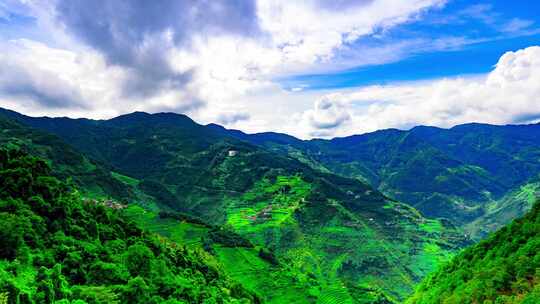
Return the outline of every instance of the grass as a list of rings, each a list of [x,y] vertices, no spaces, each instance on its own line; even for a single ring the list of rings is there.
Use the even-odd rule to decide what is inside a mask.
[[[250,248],[231,248],[215,246],[216,255],[223,267],[225,271],[231,278],[240,283],[246,288],[259,294],[265,299],[265,303],[313,303],[313,297],[309,293],[312,288],[307,284],[301,284],[297,283],[294,277],[286,270],[271,265],[258,257],[257,250]]]
[[[128,185],[135,187],[141,182],[137,179],[126,176],[116,172],[111,172],[111,175],[116,179]]]
[[[424,231],[431,234],[437,233],[437,234],[441,232],[443,229],[443,227],[440,221],[436,220],[428,220],[423,223],[419,224],[419,227]]]
[[[164,236],[175,242],[191,247],[200,247],[202,244],[202,238],[208,233],[209,228],[197,224],[179,221],[167,218],[163,219],[159,218],[158,213],[144,209],[143,207],[135,205],[131,205],[123,211],[127,217],[135,221],[141,225],[146,229]]]
[[[249,239],[257,248],[229,248],[214,244],[215,255],[227,274],[247,288],[264,296],[267,303],[316,303],[369,303],[368,299],[391,298],[402,298],[411,292],[417,279],[434,270],[451,256],[451,251],[438,245],[445,242],[448,230],[437,220],[427,220],[415,209],[389,201],[381,207],[397,216],[391,221],[396,234],[390,237],[383,230],[382,223],[372,218],[377,216],[350,211],[336,200],[326,202],[325,212],[335,212],[330,220],[311,226],[297,221],[297,212],[306,212],[306,202],[313,186],[297,175],[262,179],[249,190],[240,195],[226,197],[223,202],[226,227]],[[158,218],[157,213],[136,206],[130,206],[125,212],[153,231],[190,246],[201,247],[201,241],[208,232],[208,228],[198,227],[194,224]],[[274,267],[258,256],[258,248],[271,248],[281,263],[280,267]],[[358,286],[370,286],[369,290]]]
[[[213,248],[217,259],[226,274],[246,288],[260,295],[265,299],[265,303],[313,303],[313,289],[310,285],[298,282],[294,273],[287,269],[274,266],[258,256],[259,248],[225,247],[214,243]],[[174,241],[192,248],[202,248],[202,240],[208,233],[210,229],[200,225],[168,219],[159,218],[158,213],[146,210],[140,206],[131,205],[123,211],[127,217],[133,219],[146,229],[160,234]]]
[[[347,287],[340,284],[337,284],[333,286],[323,289],[319,298],[316,304],[353,304],[353,300],[351,296],[350,296],[348,292]]]

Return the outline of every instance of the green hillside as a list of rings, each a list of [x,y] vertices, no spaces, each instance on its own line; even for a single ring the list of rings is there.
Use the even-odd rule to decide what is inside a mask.
[[[146,210],[138,206],[133,205],[122,211],[125,215],[150,231],[160,234],[175,242],[196,250],[205,250],[213,255],[221,265],[224,272],[247,289],[256,294],[266,303],[312,303],[316,301],[318,292],[321,288],[320,284],[315,280],[302,279],[299,273],[292,271],[285,265],[279,263],[271,252],[264,248],[255,246],[249,241],[226,229],[195,221],[177,213],[165,212],[154,212]]]
[[[137,223],[141,237],[156,259],[166,258],[167,249],[155,249],[152,242],[178,249],[202,265],[213,265],[220,291],[211,295],[271,303],[399,303],[410,295],[420,281],[446,263],[460,250],[471,243],[462,228],[478,239],[531,209],[539,188],[537,167],[536,126],[504,127],[473,125],[446,130],[433,128],[416,128],[410,131],[388,130],[344,139],[304,141],[276,133],[249,135],[212,125],[202,127],[184,115],[135,113],[104,121],[61,118],[31,118],[14,112],[2,111],[0,145],[40,157],[52,167],[51,175],[67,183],[63,194],[84,208],[104,209],[110,218]],[[31,272],[33,260],[28,258],[23,278],[10,269],[4,278],[10,296],[25,293],[33,297],[40,293],[31,282],[39,273]],[[70,301],[88,295],[79,293],[83,285],[100,286],[121,302],[125,302],[124,290],[116,285],[131,281],[125,274],[111,284],[67,281]],[[122,269],[126,252],[138,242],[127,236],[125,247],[102,258]],[[144,279],[149,291],[148,298],[170,297],[149,273]],[[426,287],[436,274],[421,285],[413,299],[422,300],[432,289]],[[65,257],[51,252],[53,261],[44,266],[53,269],[55,264],[62,264]],[[496,167],[502,162],[510,174],[505,175]],[[517,293],[511,288],[501,293],[508,295]],[[399,198],[414,205],[417,209],[394,198]],[[429,299],[444,299],[445,293]],[[169,280],[178,282],[174,272]]]
[[[531,304],[540,303],[540,202],[537,202],[529,213],[493,234],[485,240],[465,250],[457,256],[448,264],[422,282],[415,293],[407,302],[411,304],[446,303],[516,303]]]
[[[192,250],[140,229],[117,210],[91,200],[83,200],[78,194],[68,191],[69,187],[50,175],[49,167],[45,162],[17,150],[0,149],[0,242],[0,298],[7,303],[232,303],[257,303],[258,299],[224,274],[215,258],[201,250]]]
[[[135,192],[116,178],[107,167],[94,161],[83,155],[71,146],[55,135],[35,129],[9,119],[0,115],[0,146],[6,146],[23,150],[33,155],[38,156],[46,160],[53,169],[52,174],[61,180],[66,181],[75,186],[82,191],[85,197],[99,198],[108,197],[123,201],[131,201],[135,199]]]
[[[521,217],[527,213],[532,207],[537,199],[540,198],[540,178],[532,178],[529,182],[510,192],[498,200],[493,200],[486,204],[485,209],[486,210],[485,214],[465,227],[466,230],[470,232],[472,237],[476,239],[486,237],[489,232],[495,231],[509,223],[514,219]]]
[[[459,225],[466,225],[476,221],[493,217],[493,202],[503,200],[521,189],[540,173],[540,125],[497,126],[481,124],[467,124],[448,129],[429,127],[416,127],[408,131],[389,129],[366,134],[328,140],[319,139],[303,141],[287,135],[274,133],[263,133],[250,135],[237,131],[225,129],[216,125],[209,126],[214,130],[270,149],[276,152],[296,158],[315,168],[364,181],[389,196],[412,205],[428,217],[447,218]],[[504,221],[498,224],[503,225],[524,212],[518,205],[512,205],[497,216]],[[470,231],[476,236],[485,235]]]
[[[162,166],[176,166],[178,170],[191,170],[199,167],[185,164],[214,143],[225,141],[233,146],[243,141],[285,156],[292,157],[320,172],[332,173],[357,179],[372,186],[388,196],[411,205],[430,218],[446,218],[465,228],[471,227],[471,223],[492,217],[494,202],[503,200],[534,180],[540,172],[540,125],[495,126],[482,124],[467,124],[448,129],[429,127],[416,127],[406,132],[393,129],[329,140],[318,139],[303,141],[284,134],[274,133],[247,134],[216,125],[200,126],[183,115],[135,113],[107,121],[32,118],[4,110],[4,114],[37,128],[53,132],[93,158],[120,168],[124,174],[140,178],[155,174],[151,171]],[[516,215],[522,215],[524,211],[515,206],[501,211],[508,214],[498,216],[505,224]],[[132,167],[139,155],[152,154],[152,161]],[[470,230],[476,238],[485,234]],[[161,148],[146,151],[152,144]],[[199,156],[199,161],[211,161]]]
[[[189,214],[246,238],[257,248],[269,250],[299,284],[308,286],[309,298],[312,302],[339,299],[360,302],[378,301],[377,298],[401,299],[410,293],[417,282],[469,242],[459,230],[446,221],[425,219],[417,210],[407,205],[388,198],[361,181],[319,171],[295,159],[220,133],[212,128],[198,125],[185,116],[172,114],[155,114],[136,113],[105,121],[35,118],[8,113],[22,123],[56,134],[75,148],[115,172],[111,175],[136,194],[138,204],[144,206],[147,212],[158,212],[164,210]],[[238,255],[238,251],[222,250],[218,245],[216,250],[206,249],[225,265]],[[170,238],[169,228],[159,230]],[[370,301],[361,298],[367,294],[372,296]],[[251,290],[262,290],[254,285]],[[297,298],[306,298],[300,293]]]

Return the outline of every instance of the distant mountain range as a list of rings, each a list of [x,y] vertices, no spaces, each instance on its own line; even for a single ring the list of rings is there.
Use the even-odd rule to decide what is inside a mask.
[[[480,229],[469,228],[476,238],[481,237],[529,210],[539,190],[540,158],[540,124],[499,126],[483,124],[465,124],[448,129],[420,126],[407,131],[392,129],[328,140],[318,139],[303,141],[288,135],[276,133],[245,134],[239,131],[225,129],[217,125],[209,125],[215,130],[295,158],[320,170],[364,181],[388,196],[410,204],[428,217],[449,219],[459,225],[470,226],[478,221],[491,223]],[[525,192],[530,195],[516,195],[517,192]],[[517,200],[510,202],[508,195]],[[505,203],[502,211],[501,201]]]
[[[162,212],[217,226],[237,234],[274,258],[277,265],[267,271],[276,277],[274,289],[282,292],[259,294],[266,301],[278,303],[287,299],[305,299],[305,303],[316,301],[338,301],[344,303],[389,303],[404,299],[419,281],[451,257],[455,252],[471,243],[471,237],[479,238],[529,211],[540,183],[540,125],[518,126],[463,125],[448,129],[418,127],[409,131],[389,130],[329,140],[318,139],[305,141],[280,133],[247,134],[215,125],[199,125],[186,116],[172,113],[149,114],[137,112],[108,120],[30,117],[8,110],[0,110],[0,144],[24,150],[49,161],[56,176],[67,180],[87,198],[108,198],[129,203],[142,209],[129,208],[131,217],[147,228],[182,242],[190,241],[215,255],[229,275],[255,293],[270,289],[268,280],[255,282],[251,279],[260,269],[254,266],[238,274],[231,260],[251,253],[235,246],[209,245],[193,235],[217,237],[212,231],[195,226],[183,227],[179,235],[170,232],[177,224],[157,215]]]

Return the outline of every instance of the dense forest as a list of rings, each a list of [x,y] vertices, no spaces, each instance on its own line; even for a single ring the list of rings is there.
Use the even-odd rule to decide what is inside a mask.
[[[134,113],[103,121],[61,118],[31,118],[14,112],[2,111],[11,124],[0,135],[0,140],[31,152],[36,151],[52,162],[53,173],[62,177],[67,170],[79,171],[60,161],[63,153],[43,142],[22,134],[51,134],[75,149],[91,163],[86,172],[98,169],[103,170],[121,185],[109,188],[95,186],[93,180],[74,180],[83,196],[95,198],[105,197],[142,207],[147,214],[163,211],[180,212],[227,229],[247,239],[257,247],[270,251],[288,271],[270,271],[279,277],[270,289],[265,281],[255,286],[250,276],[258,276],[261,268],[268,268],[267,264],[251,257],[241,277],[229,261],[253,254],[244,250],[217,248],[210,250],[225,267],[229,274],[268,301],[282,303],[293,299],[298,303],[313,303],[324,298],[363,302],[364,294],[400,301],[413,291],[419,281],[470,241],[458,227],[449,221],[427,218],[411,206],[386,196],[362,181],[319,170],[295,158],[270,151],[266,148],[222,133],[209,126],[199,125],[186,116],[170,113],[151,114]],[[149,228],[160,226],[155,232],[171,237],[182,243],[201,243],[189,236],[200,233],[200,229],[175,228],[174,222],[158,220],[162,224],[152,223]]]
[[[446,265],[426,279],[407,303],[412,304],[447,303],[494,303],[499,304],[508,303],[533,304],[540,303],[540,200],[528,214],[496,232],[486,239],[462,252]]]
[[[117,209],[89,200],[84,200],[65,184],[50,175],[50,169],[45,162],[17,150],[0,149],[0,244],[0,290],[6,303],[217,303],[257,303],[258,299],[223,274],[214,258],[201,250],[190,250],[157,235],[144,232],[131,221],[122,216]]]
[[[270,149],[276,152],[296,158],[321,170],[362,180],[389,196],[411,205],[429,217],[446,218],[461,226],[477,240],[525,213],[531,208],[534,201],[524,197],[529,193],[537,191],[540,168],[540,124],[502,126],[472,123],[446,129],[434,127],[418,126],[408,130],[387,129],[364,134],[326,140],[322,139],[301,140],[285,134],[271,133],[247,134],[214,125],[210,126],[217,131]]]
[[[0,304],[540,304],[540,0],[0,0]]]
[[[363,304],[426,303],[536,303],[538,299],[538,205],[528,215],[504,228],[505,224],[531,210],[540,188],[536,157],[540,153],[536,143],[537,126],[501,127],[474,125],[449,130],[418,128],[408,131],[389,130],[345,139],[302,141],[286,135],[273,133],[249,135],[215,125],[201,126],[184,115],[135,113],[103,121],[61,118],[34,118],[0,109],[0,227],[0,303],[174,303],[359,303]],[[502,230],[462,252],[468,245],[503,226]],[[496,168],[503,163],[512,173],[507,176]],[[417,206],[424,194],[432,192],[431,198]],[[474,158],[475,153],[494,156],[488,159]],[[509,162],[512,153],[520,157]]]

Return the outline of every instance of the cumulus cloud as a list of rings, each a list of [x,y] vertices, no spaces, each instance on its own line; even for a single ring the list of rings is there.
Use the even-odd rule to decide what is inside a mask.
[[[60,115],[83,116],[99,118],[112,116],[135,110],[153,111],[176,110],[184,112],[198,108],[202,106],[201,101],[190,97],[189,87],[181,91],[166,91],[151,98],[127,98],[122,91],[122,85],[129,77],[129,70],[107,65],[104,59],[99,53],[86,51],[81,53],[50,47],[42,43],[22,39],[0,43],[0,48],[6,52],[0,53],[0,96],[1,106],[8,107],[28,114],[43,115]]]
[[[0,71],[0,89],[1,95],[19,99],[25,99],[33,102],[42,107],[54,109],[63,108],[87,108],[82,97],[77,90],[72,87],[64,85],[64,79],[62,79],[55,74],[42,69],[36,70],[32,69],[32,63],[27,61],[17,60],[4,55],[0,55],[0,64],[2,68]]]
[[[250,116],[248,113],[242,112],[223,112],[225,113],[220,113],[217,118],[217,122],[226,126],[234,124],[238,122],[250,120]]]
[[[21,5],[41,32],[35,30],[32,39],[38,36],[42,37],[42,49],[63,54],[52,72],[47,53],[25,46],[10,51],[9,57],[18,57],[20,66],[9,68],[18,75],[17,91],[4,79],[2,106],[14,104],[20,109],[24,106],[40,113],[46,112],[49,104],[53,115],[60,113],[83,115],[82,109],[86,109],[86,116],[98,117],[107,113],[127,112],[133,110],[185,112],[206,122],[234,109],[246,108],[246,104],[240,105],[237,100],[253,103],[248,96],[260,96],[271,87],[275,89],[275,79],[288,74],[313,69],[321,64],[328,65],[345,46],[365,35],[409,21],[431,7],[443,4],[445,0],[364,0],[360,1],[340,0],[331,2],[316,0],[294,2],[282,0],[184,1],[165,0],[158,3],[143,1],[108,1],[56,0],[38,5],[32,1],[14,4],[9,0],[2,10],[17,15]],[[265,110],[251,107],[252,122],[261,125]],[[37,75],[45,70],[49,74],[47,81],[36,83]],[[267,128],[276,122],[269,120]],[[289,101],[278,100],[283,105]]]
[[[191,70],[175,70],[170,63],[170,52],[176,47],[184,47],[189,45],[193,36],[227,33],[247,34],[255,31],[257,27],[255,12],[255,4],[251,1],[236,0],[230,1],[186,1],[166,0],[157,2],[147,1],[114,1],[100,0],[96,1],[66,0],[59,0],[56,7],[57,19],[64,24],[67,30],[89,45],[102,53],[109,64],[124,66],[130,69],[130,78],[125,84],[124,92],[129,96],[138,95],[149,96],[167,89],[180,89],[191,79]]]
[[[329,94],[323,98],[332,104],[338,103],[350,113],[350,124],[340,128],[328,136],[356,134],[383,128],[407,128],[417,125],[428,125],[448,127],[467,122],[480,122],[497,124],[530,122],[538,119],[540,99],[540,47],[535,46],[514,52],[508,52],[501,57],[493,71],[486,75],[473,78],[462,78],[444,79],[407,84],[384,86],[370,86],[346,92]],[[311,124],[310,133],[324,129],[325,125]],[[321,106],[316,105],[315,109],[307,111],[303,116],[308,117]]]
[[[93,56],[78,57],[70,52],[62,50],[49,48],[42,44],[26,40],[18,40],[0,44],[0,46],[5,52],[0,53],[0,92],[0,96],[17,104],[16,108],[53,109],[88,110],[91,106],[84,97],[92,97],[92,85],[96,84],[96,73],[100,69],[98,63]]]
[[[77,1],[59,0],[56,7],[57,19],[65,25],[66,30],[105,55],[107,62],[132,68],[141,72],[134,75],[143,79],[133,79],[134,84],[130,90],[146,92],[164,85],[174,88],[188,81],[198,70],[198,63],[178,62],[183,60],[199,61],[201,49],[209,48],[220,61],[233,60],[238,69],[243,69],[243,78],[260,77],[303,70],[317,63],[330,60],[341,47],[381,28],[388,28],[407,21],[429,8],[443,4],[445,0],[419,0],[399,1],[391,0],[331,1],[312,0],[296,2],[282,0],[188,1],[167,0],[156,3],[145,1]]]
[[[305,112],[302,117],[304,121],[308,126],[313,128],[312,134],[317,135],[330,133],[330,130],[334,130],[341,127],[351,119],[351,117],[344,103],[332,95],[328,95],[321,98],[314,103],[314,108]]]

